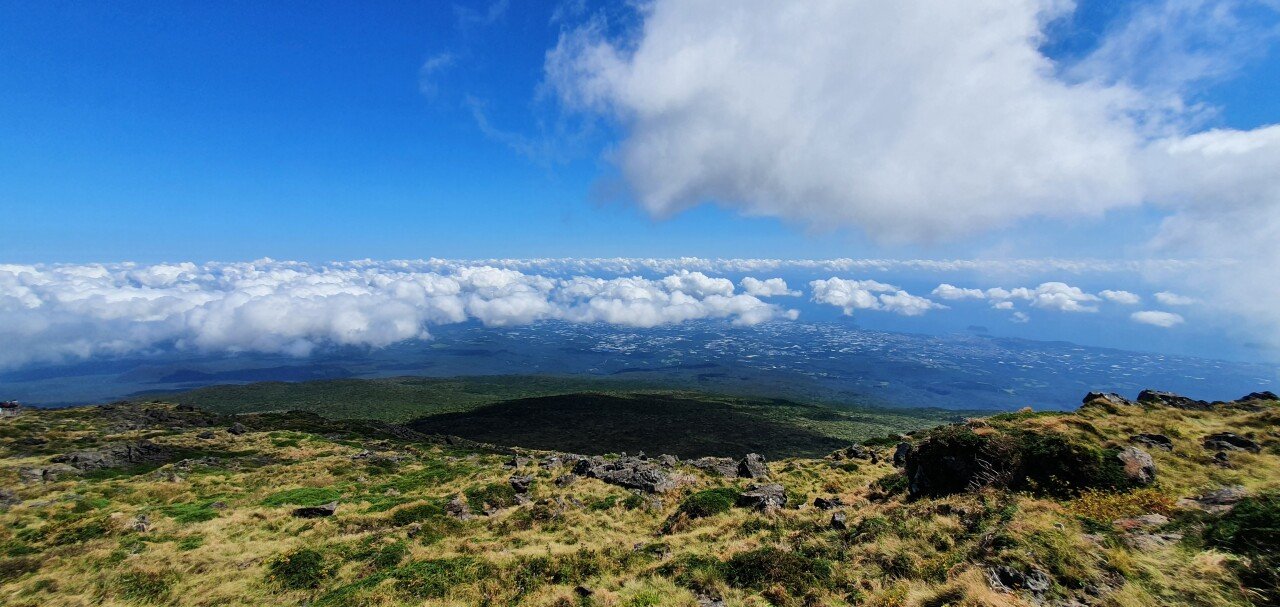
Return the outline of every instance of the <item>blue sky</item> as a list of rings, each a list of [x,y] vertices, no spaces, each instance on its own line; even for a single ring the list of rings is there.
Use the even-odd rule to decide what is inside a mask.
[[[598,194],[614,171],[601,153],[618,135],[607,121],[597,119],[585,137],[555,137],[557,122],[580,126],[583,121],[563,118],[552,96],[539,93],[545,55],[570,23],[553,21],[554,3],[501,3],[217,3],[0,3],[0,190],[0,259],[13,262],[232,260],[264,257],[306,259],[532,256],[688,255],[750,257],[965,256],[1012,248],[1029,257],[1068,253],[1071,243],[1087,238],[1106,245],[1105,255],[1125,255],[1119,236],[1152,231],[1142,211],[1116,211],[1107,221],[1025,222],[1023,230],[922,246],[880,246],[849,229],[826,234],[783,219],[749,218],[711,204],[659,220],[623,200]],[[1220,123],[1247,129],[1280,119],[1280,60],[1271,50],[1197,96],[1222,108]],[[1075,17],[1055,27],[1048,51],[1064,57],[1086,53],[1121,14],[1111,2],[1083,2]],[[477,125],[471,105],[480,106],[492,127],[551,147],[539,158],[525,156]],[[430,92],[424,95],[420,72],[428,60],[448,55],[449,65],[428,75]]]
[[[1275,243],[1280,231],[1280,118],[1280,7],[1272,0],[1148,0],[1133,2],[987,2],[938,9],[915,2],[732,3],[525,1],[382,3],[0,2],[0,264],[296,260],[317,263],[357,259],[608,257],[994,259],[1227,259],[1211,271],[967,276],[966,288],[1033,287],[1044,281],[1140,293],[1151,311],[1181,314],[1188,322],[1163,328],[1131,322],[1124,307],[1093,315],[1042,316],[1029,326],[999,325],[1005,334],[1218,355],[1280,357],[1280,313],[1264,302],[1280,297]],[[854,315],[886,329],[945,331],[1007,319],[991,302],[950,303],[952,312],[911,317]],[[923,297],[948,276],[843,275],[892,281]],[[1185,292],[1199,308],[1155,308],[1153,292]],[[106,284],[116,295],[138,287],[124,268]]]

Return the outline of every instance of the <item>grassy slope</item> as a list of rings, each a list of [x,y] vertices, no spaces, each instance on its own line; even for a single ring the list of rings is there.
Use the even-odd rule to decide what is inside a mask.
[[[907,502],[901,495],[882,495],[876,480],[895,476],[893,465],[800,458],[771,462],[772,473],[804,507],[763,516],[738,508],[664,528],[684,497],[697,490],[745,485],[687,470],[691,482],[647,506],[619,488],[586,478],[564,489],[550,481],[562,471],[531,468],[534,500],[561,498],[566,504],[562,513],[537,505],[517,506],[459,524],[439,517],[438,505],[450,495],[506,483],[502,457],[335,432],[333,423],[308,433],[304,420],[294,420],[290,431],[253,431],[238,437],[217,429],[211,439],[199,438],[200,429],[111,430],[96,409],[38,412],[0,421],[0,487],[13,488],[21,502],[0,513],[0,604],[22,606],[175,604],[180,605],[479,605],[596,606],[697,605],[697,594],[721,595],[728,606],[799,605],[1031,605],[1031,597],[989,589],[982,570],[993,563],[1051,572],[1050,597],[1083,597],[1086,586],[1100,589],[1100,605],[1247,605],[1230,567],[1233,557],[1190,541],[1140,551],[1128,548],[1098,511],[1142,508],[1235,483],[1255,492],[1280,485],[1280,407],[1261,411],[1196,412],[1133,408],[992,420],[990,426],[1059,432],[1090,442],[1122,444],[1133,431],[1162,432],[1174,438],[1173,452],[1152,451],[1160,473],[1153,501],[1113,495],[1059,501],[997,491]],[[44,484],[22,484],[18,469],[47,464],[49,452],[144,436],[163,445],[224,456],[207,466],[66,479]],[[1233,468],[1216,467],[1198,444],[1202,434],[1224,430],[1254,434],[1265,446],[1261,454],[1233,453]],[[829,514],[807,506],[815,496],[836,494],[848,504],[849,532],[829,529]],[[290,517],[291,502],[319,502],[337,496],[343,502],[336,516],[316,521]],[[1204,516],[1173,508],[1173,526],[1192,539]],[[365,447],[404,458],[392,465],[351,458]],[[148,516],[152,528],[142,533],[131,529],[138,514]],[[573,589],[580,584],[594,593],[584,600]],[[248,419],[251,428],[266,428],[262,420]]]

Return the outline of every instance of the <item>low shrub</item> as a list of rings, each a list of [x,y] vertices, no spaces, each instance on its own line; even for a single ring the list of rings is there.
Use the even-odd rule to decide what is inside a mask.
[[[328,577],[330,572],[321,553],[315,550],[307,548],[302,548],[277,557],[268,563],[268,579],[288,589],[306,589],[317,588]]]
[[[1096,521],[1108,523],[1118,518],[1130,517],[1148,513],[1154,513],[1168,515],[1173,511],[1174,499],[1153,488],[1146,488],[1124,493],[1090,489],[1081,492],[1079,496],[1069,504],[1070,511],[1079,516]]]
[[[412,523],[425,521],[444,516],[444,510],[442,506],[437,503],[431,502],[414,505],[398,509],[393,512],[390,518],[391,522],[397,526],[404,526]]]
[[[737,489],[726,487],[700,491],[687,496],[680,504],[676,512],[677,515],[682,514],[694,519],[712,516],[730,511],[739,499],[740,493]]]
[[[418,598],[441,598],[451,589],[457,586],[471,584],[494,574],[494,567],[486,561],[472,557],[458,557],[454,558],[425,560],[415,562],[396,570],[393,574],[397,581],[396,589]]]
[[[720,560],[702,554],[684,553],[675,557],[657,569],[658,574],[670,580],[680,586],[696,591],[703,591],[713,588],[724,581],[724,565]]]
[[[799,553],[769,546],[738,553],[724,563],[725,580],[735,587],[763,590],[776,586],[784,588],[792,594],[799,594],[816,587],[824,586],[831,579],[832,567],[828,561],[805,556]]]
[[[474,514],[483,514],[486,506],[499,509],[516,505],[516,492],[508,483],[494,483],[468,489],[465,494]]]
[[[1203,537],[1206,543],[1242,556],[1243,560],[1235,565],[1236,573],[1242,584],[1258,597],[1255,603],[1259,605],[1280,605],[1280,492],[1268,492],[1242,500],[1235,507],[1206,526]]]
[[[218,516],[218,512],[210,507],[210,502],[203,503],[190,503],[176,504],[163,507],[161,511],[167,516],[182,524],[190,524],[212,520]]]

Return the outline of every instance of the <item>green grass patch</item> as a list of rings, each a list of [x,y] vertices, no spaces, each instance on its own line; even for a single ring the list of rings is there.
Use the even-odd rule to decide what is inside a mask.
[[[341,493],[335,489],[329,488],[304,487],[276,492],[263,499],[261,504],[265,506],[277,507],[287,505],[310,507],[322,505],[339,499]]]

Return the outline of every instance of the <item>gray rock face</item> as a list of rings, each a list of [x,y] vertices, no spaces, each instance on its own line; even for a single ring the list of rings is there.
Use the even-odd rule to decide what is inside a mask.
[[[530,458],[519,456],[513,456],[511,459],[504,463],[504,467],[512,469],[520,468],[529,465],[532,460]]]
[[[571,485],[578,480],[578,476],[572,473],[567,473],[555,479],[554,483],[559,487],[563,488]]]
[[[235,422],[229,428],[228,426],[227,432],[233,435],[240,435],[244,434],[248,432],[248,428],[243,424],[239,422]]]
[[[751,508],[761,511],[770,511],[785,506],[787,499],[784,488],[781,484],[772,483],[768,484],[752,484],[740,496],[737,502],[738,506]]]
[[[460,520],[468,520],[472,517],[469,506],[465,498],[460,494],[455,496],[445,505],[445,512],[447,515]]]
[[[841,530],[845,530],[848,528],[847,519],[847,514],[843,511],[837,511],[833,513],[829,524],[832,529]]]
[[[0,509],[6,508],[9,506],[17,504],[22,501],[16,494],[14,491],[8,489],[0,488]]]
[[[137,441],[139,442],[110,445],[100,450],[75,451],[52,458],[52,461],[69,465],[81,471],[87,471],[166,461],[169,456],[169,451],[148,441]]]
[[[1157,514],[1148,514],[1138,516],[1118,519],[1113,521],[1113,525],[1117,528],[1123,531],[1143,531],[1161,527],[1169,523],[1169,519],[1163,515]]]
[[[27,483],[32,483],[55,482],[62,476],[79,474],[80,470],[65,464],[53,464],[48,466],[21,469],[18,474],[22,480]]]
[[[580,459],[575,465],[573,472],[579,475],[600,480],[629,489],[634,489],[650,493],[661,493],[672,489],[677,485],[666,472],[652,462],[634,457],[624,457],[611,461],[598,457]]]
[[[1140,433],[1130,437],[1130,442],[1141,444],[1154,448],[1158,448],[1171,451],[1173,446],[1170,438],[1162,434]]]
[[[1143,390],[1138,397],[1138,402],[1145,405],[1164,406],[1181,409],[1196,410],[1206,410],[1211,408],[1212,404],[1206,401],[1193,399],[1173,393],[1151,390]]]
[[[1229,432],[1223,432],[1206,436],[1203,443],[1204,448],[1211,450],[1221,451],[1244,450],[1256,453],[1261,450],[1261,446],[1254,440]]]
[[[1123,465],[1125,475],[1130,481],[1142,485],[1147,485],[1154,481],[1156,476],[1156,469],[1154,461],[1148,453],[1136,447],[1127,447],[1120,452],[1117,457]]]
[[[859,444],[854,444],[846,448],[835,451],[829,457],[836,460],[855,459],[869,460],[873,463],[878,462],[878,456],[874,451]]]
[[[1243,486],[1228,486],[1202,495],[1182,498],[1177,501],[1177,506],[1185,508],[1195,508],[1211,512],[1220,512],[1229,510],[1246,497],[1248,493]]]
[[[514,475],[509,478],[509,484],[515,492],[520,494],[527,493],[533,481],[533,476],[523,475]]]
[[[338,501],[334,501],[319,506],[295,508],[292,512],[292,516],[300,518],[320,518],[333,516],[336,512],[338,505]]]
[[[1116,393],[1088,392],[1082,400],[1083,405],[1095,402],[1100,402],[1116,406],[1131,406],[1136,403]]]
[[[1041,570],[1033,568],[1025,573],[1004,565],[987,568],[987,577],[989,585],[994,589],[1007,592],[1017,590],[1024,590],[1039,595],[1048,591],[1052,585],[1047,573]]]
[[[761,479],[768,478],[769,472],[763,456],[756,453],[749,453],[738,464],[737,471],[737,475],[742,478]]]
[[[714,474],[728,478],[735,478],[738,473],[738,463],[731,458],[709,457],[705,457],[687,461],[689,465],[709,473]]]
[[[906,462],[911,451],[912,447],[911,443],[903,441],[897,444],[894,451],[893,460],[894,466],[901,468],[906,466]]]

